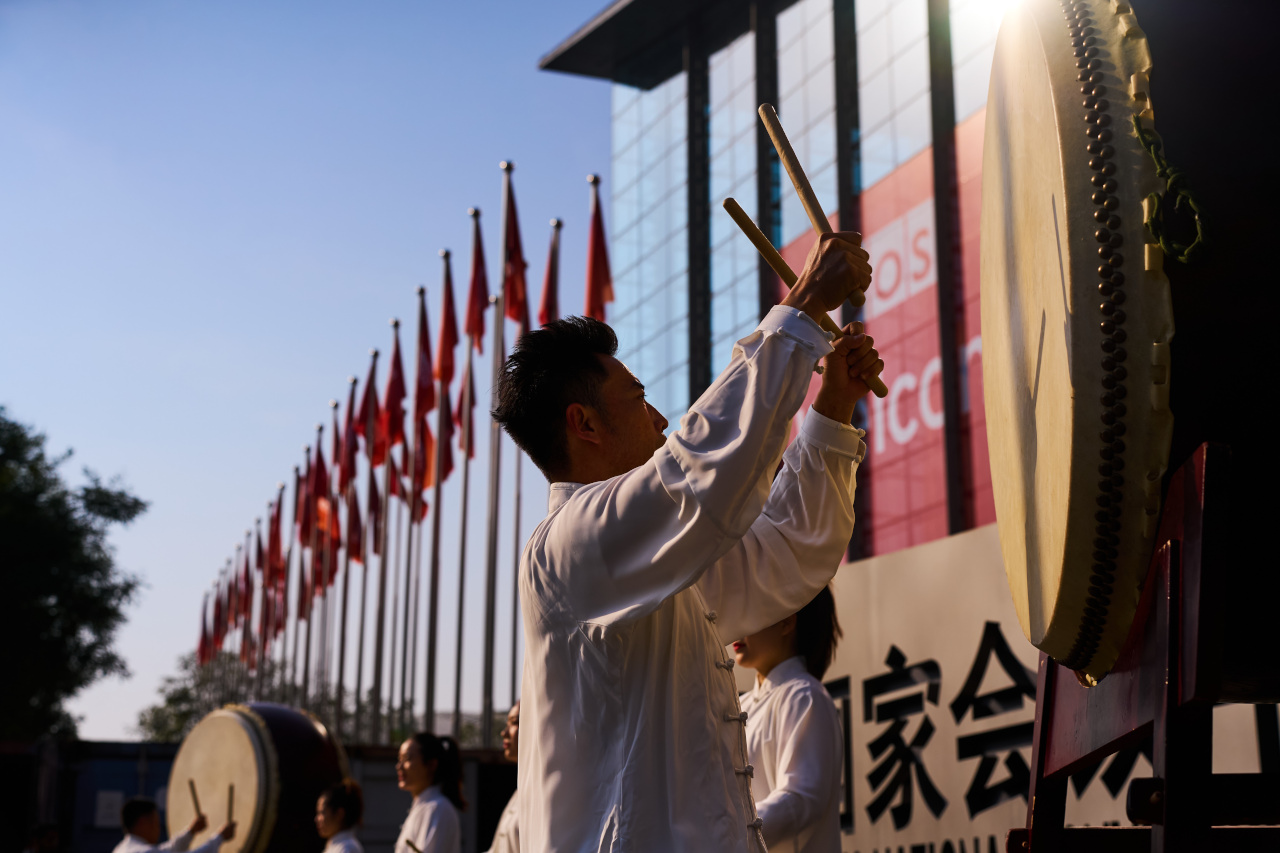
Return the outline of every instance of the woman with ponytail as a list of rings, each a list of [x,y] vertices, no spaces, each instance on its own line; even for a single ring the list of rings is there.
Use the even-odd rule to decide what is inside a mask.
[[[420,732],[402,743],[396,768],[399,788],[409,792],[414,799],[395,846],[396,853],[460,853],[460,826],[459,811],[466,807],[461,792],[461,763],[456,741],[450,737],[438,737],[430,733]]]
[[[769,853],[837,853],[841,850],[839,816],[842,734],[837,711],[821,680],[832,660],[840,629],[831,590],[827,587],[796,614],[732,644],[737,664],[756,669],[755,688],[741,697],[741,706],[747,717],[745,729],[751,788]]]

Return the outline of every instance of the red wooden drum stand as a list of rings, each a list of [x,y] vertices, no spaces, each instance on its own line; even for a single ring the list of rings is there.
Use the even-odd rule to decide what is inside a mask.
[[[1132,628],[1112,673],[1093,687],[1082,687],[1074,673],[1041,654],[1027,825],[1010,831],[1005,847],[1011,853],[1142,851],[1280,851],[1280,784],[1280,772],[1264,761],[1263,774],[1212,774],[1212,706],[1224,698],[1224,650],[1232,646],[1224,605],[1241,579],[1221,557],[1229,549],[1230,451],[1223,445],[1203,444],[1171,478],[1156,547]],[[1126,809],[1134,827],[1063,827],[1069,775],[1151,736],[1155,778],[1132,781]]]

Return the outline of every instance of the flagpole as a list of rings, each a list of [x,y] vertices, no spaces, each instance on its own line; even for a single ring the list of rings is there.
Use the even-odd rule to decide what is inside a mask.
[[[323,534],[321,600],[321,619],[318,688],[321,701],[329,706],[328,722],[332,725],[336,718],[332,709],[333,697],[329,695],[331,620],[332,598],[330,588],[336,555],[333,551],[332,527],[336,522],[337,505],[332,498],[332,478],[337,473],[331,470],[326,487],[325,500],[330,503]],[[331,398],[330,403],[334,427],[334,442],[338,441],[337,426],[338,401]],[[323,459],[323,445],[319,445],[318,453]],[[319,496],[317,496],[317,524],[319,521],[318,506]]]
[[[287,704],[293,702],[293,678],[290,674],[290,663],[296,677],[296,666],[298,631],[297,613],[294,612],[294,638],[292,659],[288,654],[288,620],[286,616],[283,632],[280,682],[281,684],[280,695],[281,701]],[[290,594],[289,583],[292,573],[292,554],[296,544],[298,519],[297,514],[301,481],[301,472],[299,466],[294,465],[295,486],[293,507],[295,511],[291,514],[288,549],[285,554],[284,565],[283,594],[285,607],[295,612],[296,608],[288,608]]]
[[[262,629],[255,655],[256,663],[256,669],[254,681],[253,696],[255,701],[261,701],[263,671],[266,658],[266,642],[267,630],[266,621],[268,612],[266,601],[267,584],[265,571],[259,560],[256,575],[259,579],[260,587],[258,623]],[[261,543],[261,518],[255,518],[255,530],[257,542]]]
[[[387,574],[387,541],[386,532],[389,526],[386,519],[389,509],[390,471],[390,436],[388,435],[387,457],[384,461],[384,483],[382,499],[380,523],[375,531],[380,543],[378,592],[375,631],[374,679],[373,690],[375,701],[372,722],[372,742],[376,743],[381,742],[382,690],[384,644]],[[392,319],[391,324],[397,335],[399,324],[398,319]],[[376,431],[370,434],[372,445],[376,445]]]
[[[455,651],[454,711],[452,733],[456,741],[460,737],[461,717],[462,648],[463,642],[465,575],[468,532],[469,477],[472,417],[470,411],[473,381],[471,376],[474,336],[468,336],[467,360],[461,389],[463,418],[462,431],[463,464],[462,475],[461,519],[459,547],[458,600],[457,633]],[[438,537],[438,524],[435,529]]]
[[[390,587],[391,592],[388,652],[387,693],[387,727],[389,741],[393,736],[400,722],[396,699],[396,668],[399,645],[400,624],[399,619],[400,581],[400,533],[402,526],[403,507],[397,503],[394,512],[394,534],[391,530],[391,520],[388,518],[388,543],[391,554],[391,565],[392,569]],[[398,470],[394,477],[396,486],[403,498],[402,478]],[[392,448],[388,446],[388,464],[390,465]],[[405,458],[402,451],[402,464]],[[389,515],[392,508],[388,505]]]
[[[423,595],[422,557],[425,534],[425,524],[419,522],[417,526],[417,538],[416,547],[413,552],[414,591],[412,625],[412,633],[410,641],[410,656],[408,664],[409,724],[409,730],[417,729],[414,712],[416,705],[416,690],[418,642],[418,636],[422,593]],[[421,729],[432,730],[429,726],[424,725]]]
[[[486,749],[491,745],[493,732],[494,635],[496,624],[496,599],[498,531],[499,514],[498,493],[500,488],[501,440],[501,429],[497,421],[490,418],[490,455],[485,607],[485,624],[482,695],[481,746]],[[490,301],[494,306],[494,343],[492,357],[492,403],[496,408],[496,394],[505,354],[504,285]],[[515,165],[509,161],[502,161],[499,166],[503,173],[503,239],[499,266],[505,276],[508,257],[506,233],[511,224],[507,221],[510,207],[511,173]]]
[[[310,541],[310,564],[306,576],[308,580],[307,595],[307,623],[302,692],[302,707],[309,709],[310,698],[311,665],[313,641],[313,626],[316,620],[315,563],[317,558],[318,508],[316,497],[312,492],[317,475],[313,464],[311,471],[307,493],[307,500],[311,507],[312,523]],[[318,424],[316,429],[317,435],[317,459],[323,454],[322,447],[323,424]]]
[[[350,583],[351,550],[350,546],[351,518],[351,502],[349,491],[354,488],[355,480],[354,471],[349,472],[345,490],[341,486],[341,471],[345,468],[347,457],[346,442],[354,439],[344,431],[343,439],[342,466],[339,477],[339,491],[346,508],[346,534],[344,548],[342,606],[338,631],[339,640],[337,674],[335,728],[342,738],[342,720],[345,710],[344,704],[345,694],[345,670]],[[354,401],[356,377],[352,376],[348,379],[351,387],[349,398],[346,431],[353,429],[353,415],[351,411]]]
[[[356,645],[356,740],[360,739],[362,716],[364,710],[365,642],[365,613],[369,608],[369,564],[374,552],[369,546],[369,541],[374,533],[366,523],[362,528],[360,546],[365,556],[365,562],[360,568],[360,633]],[[365,402],[361,404],[367,411],[365,418],[365,450],[369,460],[369,482],[375,489],[374,468],[374,444],[378,435],[378,386],[378,350],[369,350],[372,361],[369,370],[369,379],[365,384]],[[365,520],[370,520],[372,516],[371,507],[365,506]],[[374,397],[374,405],[369,406],[369,393]],[[352,488],[356,488],[356,477],[352,474]],[[369,496],[364,501],[369,504]]]
[[[417,486],[415,481],[417,458],[417,446],[410,448],[406,435],[406,447],[409,471],[409,520],[405,528],[404,591],[403,624],[400,676],[400,706],[397,717],[400,730],[405,733],[406,712],[405,707],[409,700],[408,681],[409,665],[408,661],[411,648],[409,621],[411,608],[410,604],[414,594],[412,566],[413,549],[412,545],[414,525],[417,508]],[[421,439],[418,435],[419,427],[415,416],[414,433],[415,443]]]
[[[252,538],[252,531],[247,528],[245,538],[244,557],[245,561],[241,576],[242,581],[247,581],[247,596],[244,588],[241,592],[241,605],[243,624],[241,632],[241,647],[240,657],[242,668],[240,689],[241,701],[248,701],[251,682],[249,665],[253,655],[253,630],[252,626],[253,606],[253,576],[250,557]],[[248,607],[245,607],[247,597]]]
[[[447,386],[441,381],[438,401],[435,468],[435,481],[433,485],[433,497],[435,509],[432,520],[432,545],[429,588],[426,657],[425,672],[424,729],[431,732],[435,732],[435,692],[437,648],[438,596],[440,569],[440,524],[446,427],[445,418],[453,416],[449,403]],[[451,290],[450,250],[444,249],[438,252],[442,260],[444,281]],[[442,331],[446,321],[442,311]],[[466,537],[465,526],[462,531],[462,539]],[[444,346],[443,336],[439,345]]]

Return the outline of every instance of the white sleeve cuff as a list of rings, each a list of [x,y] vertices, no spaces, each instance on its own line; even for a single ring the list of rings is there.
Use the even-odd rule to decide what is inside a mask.
[[[820,448],[854,459],[856,463],[861,463],[865,455],[866,447],[862,439],[866,432],[862,430],[829,418],[817,412],[811,407],[807,412],[801,426],[800,432],[808,442]]]
[[[812,353],[816,361],[824,357],[834,349],[830,341],[835,337],[824,331],[818,323],[806,313],[789,306],[778,305],[773,307],[759,325],[758,329],[767,333],[777,334],[794,340]]]

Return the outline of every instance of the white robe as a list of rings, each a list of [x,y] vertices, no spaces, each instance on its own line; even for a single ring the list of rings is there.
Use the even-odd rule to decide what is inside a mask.
[[[461,831],[459,814],[453,803],[444,796],[439,786],[432,785],[415,797],[394,848],[395,853],[414,853],[407,842],[411,840],[421,853],[461,853]]]
[[[488,853],[520,853],[520,839],[518,819],[519,789],[513,792],[500,817],[490,849]]]
[[[322,853],[363,853],[363,848],[356,837],[354,829],[348,829],[337,833],[329,839]]]
[[[624,475],[588,485],[556,483],[551,486],[548,515],[531,536],[520,561],[519,586],[525,638],[519,773],[521,839],[524,851],[661,851],[665,853],[764,850],[750,793],[743,722],[725,643],[775,623],[805,605],[832,578],[853,530],[854,473],[865,452],[861,431],[811,412],[783,457],[784,469],[773,476],[787,439],[790,419],[803,401],[816,363],[833,348],[814,320],[793,309],[778,306],[735,349],[731,363],[649,461]]]
[[[767,677],[742,697],[742,708],[749,716],[746,728],[748,755],[754,771],[751,786],[763,824],[762,828],[770,853],[840,853],[839,805],[843,740],[837,709],[820,681],[807,672],[802,657],[792,657],[774,667]]]
[[[183,832],[167,841],[156,845],[151,844],[139,837],[128,832],[113,850],[113,853],[154,853],[158,851],[165,853],[182,853],[190,850],[190,846],[193,840],[193,834]],[[220,835],[215,834],[208,839],[200,846],[189,853],[217,853],[223,841]]]

